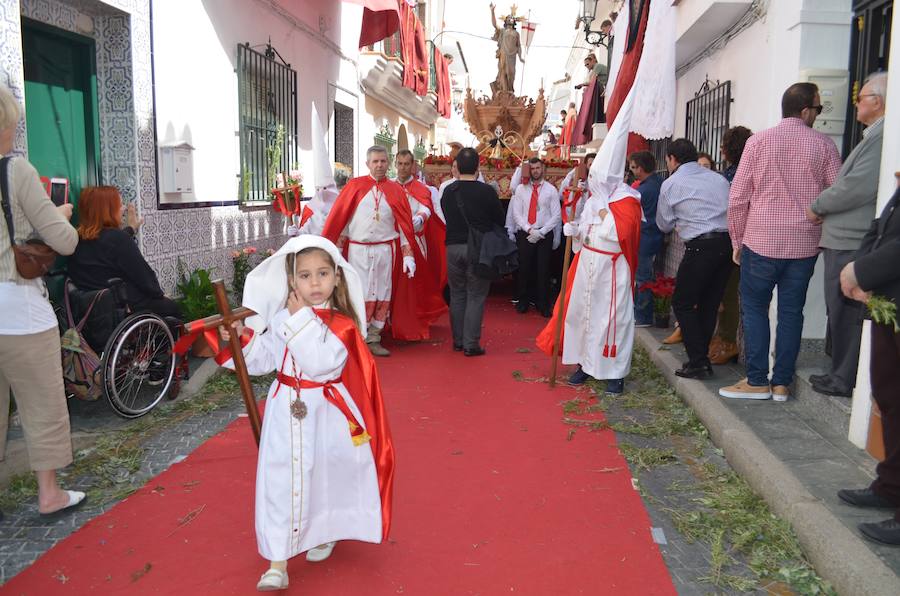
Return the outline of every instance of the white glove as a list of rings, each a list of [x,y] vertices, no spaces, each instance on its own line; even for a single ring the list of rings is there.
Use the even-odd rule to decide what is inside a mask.
[[[290,237],[295,237],[300,235],[300,228],[294,225],[290,225],[287,230],[287,235]]]
[[[539,232],[535,231],[531,231],[527,237],[527,241],[534,244],[538,242],[542,239],[542,237]]]
[[[563,227],[563,234],[568,237],[572,237],[577,236],[579,231],[579,225],[575,222],[566,222]]]
[[[419,232],[424,228],[425,219],[421,215],[417,214],[412,217],[413,228],[415,232]]]
[[[514,232],[508,230],[508,236],[511,242],[516,242],[516,236]]]
[[[413,278],[416,270],[416,266],[414,257],[410,256],[403,256],[403,272],[406,273],[409,278]]]

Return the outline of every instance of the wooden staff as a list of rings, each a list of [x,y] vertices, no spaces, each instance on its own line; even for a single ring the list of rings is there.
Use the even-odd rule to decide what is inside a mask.
[[[243,307],[232,310],[228,301],[224,280],[218,279],[213,281],[215,297],[220,314],[211,316],[185,325],[187,333],[200,332],[224,326],[230,331],[230,346],[236,374],[256,444],[259,445],[261,430],[261,418],[252,387],[243,354],[241,339],[233,330],[231,326],[234,321],[241,321],[250,316],[256,314],[253,310]]]
[[[567,290],[572,240],[572,236],[567,236],[566,240],[559,298],[557,302],[557,318],[554,331],[549,384],[551,388],[555,388],[561,335],[564,319],[565,298]],[[569,187],[570,195],[578,190],[577,186],[579,181],[585,178],[585,165],[583,162],[580,166]],[[577,199],[571,205],[568,221],[574,221],[576,212]]]

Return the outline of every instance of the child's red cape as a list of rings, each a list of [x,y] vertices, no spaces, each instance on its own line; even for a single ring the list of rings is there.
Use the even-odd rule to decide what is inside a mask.
[[[402,272],[402,257],[399,239],[395,243],[390,322],[391,333],[395,339],[412,341],[430,338],[429,325],[447,310],[433,277],[429,275],[415,275],[411,280]],[[327,218],[322,235],[336,244],[361,201],[377,182],[370,175],[351,179],[338,196]],[[428,271],[425,259],[415,240],[409,204],[403,188],[394,181],[383,179],[377,183],[393,213],[397,231],[406,237],[415,258],[417,271]]]
[[[633,288],[638,260],[638,256],[642,210],[640,201],[633,196],[610,203],[608,207],[615,219],[617,233],[623,254],[629,266]],[[545,327],[536,338],[536,346],[549,356],[553,354],[553,336],[559,316],[558,303],[554,306],[552,316]],[[567,277],[567,286],[564,298],[562,317],[565,319],[580,256],[580,251],[570,265]],[[564,326],[560,336],[560,346],[563,346]]]
[[[364,427],[371,438],[370,443],[376,468],[382,507],[383,542],[388,538],[391,522],[392,493],[394,472],[394,450],[378,374],[374,359],[357,327],[351,319],[334,311],[316,309],[316,313],[342,342],[347,350],[348,356],[341,377],[342,382],[362,415]]]
[[[403,186],[406,192],[429,210],[431,214],[426,223],[423,231],[427,252],[427,267],[429,274],[436,280],[438,289],[443,289],[447,282],[446,251],[445,241],[446,237],[446,226],[436,214],[434,208],[430,189],[418,180],[414,179]]]

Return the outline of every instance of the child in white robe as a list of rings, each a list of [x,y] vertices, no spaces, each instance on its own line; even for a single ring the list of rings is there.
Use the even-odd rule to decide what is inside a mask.
[[[247,276],[243,304],[258,314],[248,320],[248,328],[235,322],[232,332],[240,334],[248,373],[254,376],[279,371],[268,395],[260,440],[256,487],[255,522],[259,553],[272,563],[256,585],[261,592],[288,588],[287,560],[305,550],[309,561],[323,561],[330,555],[336,541],[350,539],[379,543],[386,537],[390,516],[390,487],[393,465],[393,453],[380,399],[380,390],[372,359],[359,332],[360,316],[364,311],[360,278],[328,239],[307,235],[292,239]],[[369,384],[361,390],[353,371],[367,370]],[[223,328],[219,331],[226,341],[231,334]]]

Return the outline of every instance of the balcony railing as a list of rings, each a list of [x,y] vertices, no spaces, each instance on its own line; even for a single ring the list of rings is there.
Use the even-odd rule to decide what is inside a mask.
[[[367,47],[368,51],[382,54],[389,58],[397,59],[402,61],[401,44],[399,30],[393,34],[393,35]]]
[[[429,67],[429,74],[428,91],[430,92],[437,93],[437,76],[435,58],[435,46],[430,40],[426,42],[426,50],[428,55]]]

